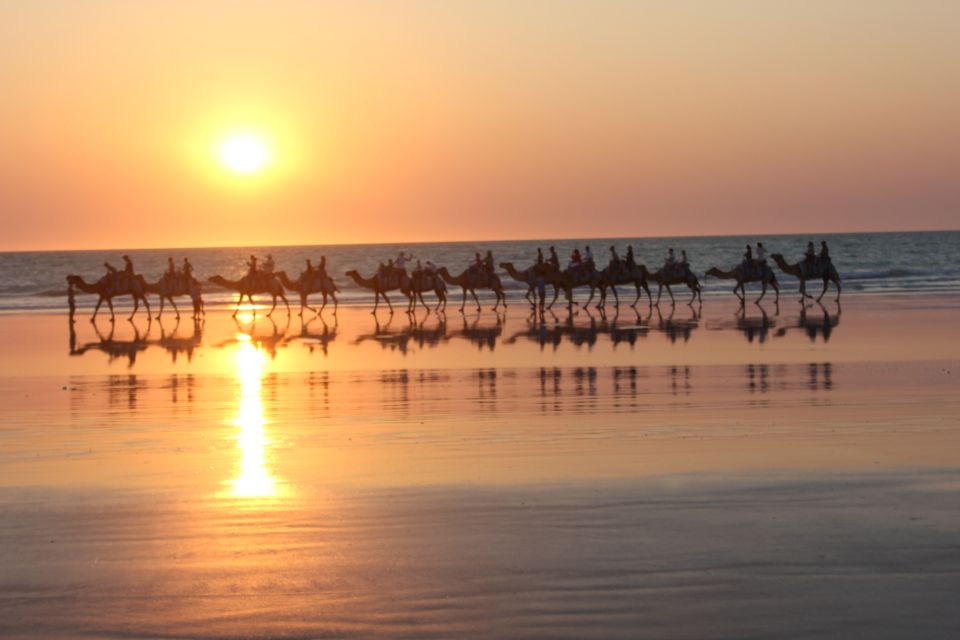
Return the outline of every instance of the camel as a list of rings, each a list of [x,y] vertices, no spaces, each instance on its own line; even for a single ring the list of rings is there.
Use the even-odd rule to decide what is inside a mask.
[[[476,294],[476,289],[490,289],[496,294],[496,303],[492,309],[497,310],[501,302],[506,309],[506,297],[499,277],[495,273],[488,277],[478,278],[468,269],[457,276],[452,276],[446,267],[441,267],[438,272],[444,281],[449,284],[461,287],[463,294],[463,300],[460,311],[464,311],[468,290],[471,294],[477,306],[477,312],[482,309]]]
[[[304,307],[320,315],[328,304],[328,296],[332,298],[334,305],[333,315],[337,313],[338,302],[336,294],[339,290],[332,278],[318,270],[310,272],[303,271],[295,281],[291,281],[285,271],[280,271],[275,274],[284,288],[299,294],[301,305],[299,315],[303,315]],[[321,293],[323,297],[322,304],[318,310],[308,305],[308,296],[313,293]]]
[[[800,280],[801,303],[806,298],[814,298],[806,292],[806,280],[823,280],[823,289],[820,296],[816,298],[817,303],[822,299],[828,288],[830,281],[837,287],[837,296],[835,300],[839,301],[842,288],[841,289],[840,277],[832,262],[828,262],[825,266],[820,266],[819,259],[812,269],[802,262],[790,265],[786,262],[782,254],[775,253],[770,256],[784,273],[796,277]]]
[[[274,274],[259,273],[253,278],[249,274],[238,280],[230,280],[219,275],[211,276],[208,281],[224,288],[238,292],[239,296],[233,317],[238,313],[244,297],[248,298],[252,306],[254,305],[253,294],[269,294],[272,298],[272,305],[270,310],[266,315],[271,316],[275,309],[278,296],[285,304],[289,315],[290,311],[289,303],[284,294],[283,286]],[[254,315],[256,315],[255,306],[254,307]]]
[[[528,285],[528,289],[525,297],[530,303],[532,307],[536,307],[537,286],[536,265],[532,266],[523,271],[518,271],[512,262],[505,262],[498,264],[502,269],[506,270],[509,276],[516,281],[524,283]],[[545,273],[543,277],[545,284],[552,284],[554,292],[553,299],[547,308],[551,308],[558,298],[560,287],[556,282],[548,282],[549,273]]]
[[[413,295],[410,284],[410,279],[405,272],[400,274],[385,274],[382,278],[379,273],[369,278],[362,277],[357,270],[349,270],[345,275],[351,278],[360,287],[373,290],[375,294],[375,304],[372,313],[376,314],[381,296],[386,301],[392,315],[393,311],[392,303],[386,295],[388,291],[399,290],[410,299]],[[412,300],[408,304],[408,311],[412,305]]]
[[[758,303],[762,300],[766,293],[768,285],[772,286],[776,295],[775,302],[779,302],[779,285],[772,269],[765,263],[761,263],[750,269],[744,269],[742,264],[735,266],[732,270],[724,271],[715,266],[706,272],[705,276],[711,276],[721,279],[736,279],[736,285],[733,291],[743,305],[746,299],[745,283],[760,282],[762,286],[761,296],[754,302]]]
[[[688,304],[692,305],[694,301],[699,299],[702,304],[701,287],[697,278],[692,272],[688,271],[684,273],[679,272],[667,273],[666,268],[662,268],[654,272],[650,272],[644,264],[640,264],[637,268],[646,280],[658,283],[658,295],[657,299],[653,304],[658,306],[661,298],[662,291],[665,287],[671,299],[671,304],[675,304],[675,300],[671,289],[671,285],[683,284],[689,287],[693,294]]]
[[[200,283],[191,278],[188,283],[184,276],[166,273],[155,283],[147,283],[146,287],[147,293],[157,294],[160,299],[160,308],[158,312],[157,319],[161,318],[164,306],[164,299],[169,300],[175,312],[175,316],[178,320],[180,316],[174,298],[181,296],[190,296],[193,307],[193,317],[198,318],[203,311],[203,304]]]
[[[119,296],[131,295],[134,302],[134,308],[127,320],[132,320],[139,308],[140,302],[143,301],[149,319],[151,314],[149,302],[147,298],[147,286],[143,276],[136,274],[129,276],[122,274],[108,275],[101,277],[96,283],[87,283],[81,276],[71,275],[67,276],[68,288],[68,298],[72,301],[75,290],[100,296],[90,321],[95,322],[97,314],[103,302],[107,302],[111,315],[111,322],[115,322],[115,317],[112,299]]]
[[[445,283],[438,273],[432,273],[428,271],[414,272],[410,285],[410,294],[411,307],[408,311],[414,311],[416,308],[416,299],[418,298],[425,308],[429,310],[428,306],[423,298],[423,292],[432,291],[438,297],[438,302],[435,308],[436,312],[445,311],[447,300],[447,289]]]
[[[582,267],[575,269],[568,269],[559,272],[554,271],[548,275],[550,282],[564,290],[569,308],[577,304],[573,298],[573,290],[578,287],[585,286],[590,287],[590,294],[584,305],[584,309],[590,304],[598,289],[602,289],[606,286],[604,272],[590,268]]]
[[[608,287],[612,290],[615,300],[615,306],[619,308],[619,297],[616,287],[620,285],[633,284],[636,290],[636,299],[630,306],[635,308],[641,298],[641,290],[645,291],[648,297],[648,304],[652,306],[652,298],[644,271],[635,265],[631,266],[623,262],[618,270],[611,263],[602,272],[600,292],[600,300],[597,307],[602,308],[606,302],[606,292]]]

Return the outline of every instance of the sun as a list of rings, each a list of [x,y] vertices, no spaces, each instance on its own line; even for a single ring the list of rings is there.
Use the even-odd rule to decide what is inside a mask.
[[[219,147],[219,159],[226,168],[235,173],[244,175],[257,173],[264,170],[270,163],[271,158],[269,146],[263,137],[252,133],[236,133],[230,135],[223,140]]]

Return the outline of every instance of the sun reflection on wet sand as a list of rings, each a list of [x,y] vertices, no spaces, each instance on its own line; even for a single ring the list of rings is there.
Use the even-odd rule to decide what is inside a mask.
[[[237,445],[241,452],[237,476],[230,481],[230,495],[241,498],[277,498],[282,492],[277,480],[271,473],[268,463],[267,450],[271,443],[267,433],[261,394],[261,385],[265,356],[251,341],[250,335],[237,333],[236,371],[240,387],[240,400],[238,413],[233,422],[238,428]]]

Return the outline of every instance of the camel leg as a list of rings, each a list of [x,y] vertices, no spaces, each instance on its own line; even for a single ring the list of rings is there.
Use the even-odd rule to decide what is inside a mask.
[[[234,312],[232,315],[234,318],[238,314],[240,306],[241,306],[244,295],[245,294],[241,293],[238,299],[236,307]]]
[[[168,298],[174,310],[175,314],[175,318],[179,321],[180,317],[179,311],[174,298],[171,296]],[[163,301],[161,297],[161,306]],[[159,316],[158,314],[158,318],[159,320]]]
[[[461,308],[460,310],[462,314],[463,313],[465,309],[465,305],[467,297],[467,291],[465,287],[462,290],[463,294],[463,298]]]
[[[548,309],[552,308],[552,307],[557,300],[559,295],[560,288],[558,285],[554,284],[554,294],[553,298],[547,307]]]
[[[836,300],[838,303],[840,299],[841,289],[841,285],[839,279],[833,279],[832,281],[836,287],[837,289],[837,293]]]
[[[104,300],[105,299],[101,296],[98,300],[93,314],[91,318],[90,319],[91,322],[95,322],[96,317],[99,310]]]
[[[379,303],[380,296],[380,292],[377,290],[375,290],[375,304],[373,309],[371,313],[375,315],[377,311]]]
[[[669,284],[665,285],[667,291],[670,296],[672,305],[675,305],[675,299],[673,293],[672,295],[672,290]]]
[[[755,302],[759,304],[761,300],[762,300],[766,293],[767,287],[766,281],[762,281],[762,289],[761,294]]]
[[[735,286],[733,290],[733,292],[738,299],[741,303],[741,307],[744,303],[744,298],[745,297],[741,296],[740,291],[741,283],[738,282]]]
[[[692,307],[694,301],[696,300],[699,293],[699,288],[697,288],[691,287],[692,294],[691,299],[688,303],[688,305]]]
[[[506,308],[506,302],[505,295],[499,290],[494,290],[496,297],[496,301],[494,307],[492,308],[495,312],[497,310],[502,300],[504,308]]]
[[[475,289],[471,289],[470,292],[474,300],[477,307],[478,312],[482,310],[478,297],[477,297]]]
[[[288,314],[288,325],[289,323],[289,316],[291,312],[289,303],[284,293],[280,292],[280,298],[282,299],[285,304],[286,310]]]
[[[823,283],[823,289],[819,297],[815,300],[819,303],[827,291],[829,284],[829,280],[828,278],[824,278]]]
[[[774,289],[775,293],[775,304],[779,304],[779,287],[778,282],[774,281],[770,283]]]
[[[614,306],[619,309],[619,297],[618,292],[616,286],[612,286],[611,288],[614,296],[615,301]]]
[[[266,317],[271,317],[276,308],[277,298],[276,294],[271,294],[272,298],[272,304],[270,310],[266,315],[268,316]]]
[[[161,319],[164,307],[164,297],[162,294],[160,297],[160,305],[157,317],[156,317],[158,320]]]
[[[658,287],[658,296],[656,302],[653,304],[658,307],[661,299],[662,293],[664,287],[663,284],[659,284]]]
[[[148,297],[144,293],[143,297],[143,301],[148,319],[148,321],[151,317],[151,311]]]
[[[590,294],[585,304],[584,303],[584,308],[590,307],[589,306],[595,294],[595,287],[591,286],[590,290]]]
[[[139,299],[136,295],[131,295],[134,303],[134,307],[131,313],[128,317],[128,321],[132,321],[140,306]],[[149,318],[149,313],[148,316]]]

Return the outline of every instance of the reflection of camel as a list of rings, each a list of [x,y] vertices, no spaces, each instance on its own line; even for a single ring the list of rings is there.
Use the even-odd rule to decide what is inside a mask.
[[[379,274],[369,278],[362,277],[357,270],[349,270],[345,275],[351,278],[360,287],[373,290],[375,294],[375,304],[372,313],[376,314],[381,296],[389,307],[391,315],[393,311],[393,307],[387,295],[387,291],[399,290],[408,297],[408,310],[412,305],[409,276],[404,272],[397,274],[390,274],[380,278]]]
[[[78,346],[74,324],[70,323],[70,356],[81,356],[90,351],[99,351],[107,354],[109,362],[122,358],[127,359],[129,368],[134,366],[138,354],[145,351],[152,346],[159,346],[169,353],[174,363],[180,353],[186,353],[188,360],[192,360],[193,353],[200,346],[202,338],[201,324],[196,320],[193,324],[193,334],[188,337],[177,337],[178,321],[169,335],[159,322],[161,334],[158,340],[149,340],[153,324],[147,326],[147,331],[142,336],[136,324],[132,324],[134,333],[133,338],[126,340],[117,340],[114,336],[115,328],[112,324],[109,332],[105,337],[95,323],[94,328],[98,339]]]
[[[172,276],[167,272],[155,283],[146,283],[146,292],[158,295],[160,299],[160,306],[157,319],[162,316],[164,305],[164,299],[168,300],[173,307],[176,319],[180,319],[180,313],[173,298],[181,296],[190,296],[193,307],[193,317],[198,318],[203,311],[203,303],[201,295],[201,287],[199,282],[192,278],[188,282],[186,277],[178,274]]]
[[[295,281],[291,281],[285,271],[278,271],[276,275],[283,287],[290,291],[298,293],[301,305],[299,315],[303,316],[304,307],[320,315],[328,303],[328,296],[333,299],[335,316],[337,312],[338,302],[336,294],[339,290],[333,280],[326,274],[318,270],[310,272],[303,271]],[[321,307],[317,310],[308,305],[308,296],[314,293],[321,293],[323,300]]]
[[[299,334],[286,336],[281,340],[284,345],[299,339],[304,342],[311,354],[318,346],[323,354],[327,356],[330,343],[336,339],[337,335],[337,326],[336,319],[332,327],[326,323],[322,316],[305,322],[301,321],[301,329]],[[323,330],[319,333],[311,332],[308,327],[317,319],[323,324]]]
[[[825,266],[820,266],[820,260],[815,264],[813,268],[809,268],[806,263],[800,262],[792,265],[787,263],[781,254],[774,253],[771,257],[783,272],[798,278],[800,282],[801,301],[805,298],[814,297],[806,293],[806,280],[823,280],[823,289],[820,296],[815,299],[819,302],[825,294],[831,281],[837,287],[837,302],[840,298],[841,290],[840,277],[832,262],[828,262]]]
[[[245,327],[238,319],[234,318],[237,329],[244,336],[229,339],[215,345],[216,348],[222,348],[242,342],[249,342],[259,350],[265,351],[272,359],[276,358],[278,347],[286,345],[285,335],[289,327],[290,318],[288,314],[287,321],[282,330],[278,326],[271,316],[266,317],[270,323],[272,330],[269,335],[260,334],[256,333],[256,320]]]
[[[290,311],[289,304],[284,294],[283,286],[274,274],[259,273],[255,276],[247,275],[239,280],[229,280],[219,275],[209,278],[210,282],[227,289],[240,293],[233,316],[235,317],[239,311],[243,298],[247,297],[254,309],[255,316],[255,305],[252,295],[257,294],[269,294],[272,298],[272,305],[270,311],[265,315],[270,316],[274,312],[278,297],[284,301],[289,315]]]
[[[752,269],[745,270],[742,265],[735,266],[732,270],[724,271],[715,266],[706,272],[706,276],[711,276],[721,279],[736,279],[736,285],[733,291],[743,305],[746,299],[745,283],[758,282],[762,284],[762,293],[755,302],[759,303],[765,295],[768,285],[772,286],[776,294],[776,301],[779,301],[779,286],[773,270],[765,262],[754,266]]]
[[[102,303],[106,301],[111,314],[111,322],[115,322],[115,317],[112,299],[119,296],[131,295],[134,303],[134,308],[128,319],[132,319],[139,308],[140,302],[144,303],[149,318],[150,314],[150,306],[146,295],[147,291],[147,286],[143,277],[138,274],[130,275],[121,273],[111,275],[107,274],[94,283],[88,283],[80,276],[70,274],[67,278],[69,288],[68,297],[72,299],[74,288],[82,292],[100,296],[90,322],[94,322]]]
[[[753,343],[755,339],[760,344],[765,343],[768,337],[770,329],[776,326],[776,322],[770,319],[764,307],[758,303],[757,306],[761,312],[761,318],[746,317],[746,307],[742,304],[736,314],[736,328],[743,333],[749,343]],[[777,305],[777,313],[774,315],[779,315],[779,305]]]
[[[818,302],[817,304],[823,312],[822,317],[808,318],[807,311],[809,307],[805,304],[801,309],[797,324],[792,327],[786,327],[778,330],[777,336],[784,336],[790,328],[796,328],[800,329],[807,335],[811,342],[815,342],[818,336],[822,336],[823,342],[828,342],[832,335],[833,329],[839,324],[842,311],[838,302],[836,314],[832,315],[832,317],[824,305]]]
[[[461,287],[463,294],[463,300],[460,311],[464,311],[468,290],[471,294],[480,312],[481,307],[476,294],[476,289],[490,289],[496,294],[496,302],[492,310],[497,310],[501,303],[506,307],[506,297],[499,277],[495,274],[489,275],[480,274],[474,275],[469,268],[457,276],[452,276],[446,267],[441,267],[438,272],[446,283]]]
[[[542,348],[549,344],[555,351],[565,339],[577,347],[586,346],[591,349],[597,342],[600,335],[608,334],[614,348],[625,343],[634,346],[639,338],[647,336],[650,328],[637,311],[635,324],[622,326],[618,321],[618,314],[614,314],[612,319],[608,320],[605,314],[601,314],[599,320],[587,311],[588,325],[576,324],[571,311],[562,322],[556,315],[551,313],[552,321],[547,321],[543,314],[533,314],[527,319],[528,329],[515,333],[504,340],[504,344],[511,344],[522,338],[536,342]]]
[[[700,309],[696,308],[691,305],[692,314],[690,319],[686,320],[678,319],[674,319],[674,308],[665,319],[657,306],[658,322],[657,330],[665,334],[671,343],[676,343],[681,337],[684,343],[688,342],[692,333],[699,325]]]
[[[496,321],[494,326],[480,326],[480,316],[476,316],[469,324],[465,315],[462,319],[462,328],[458,330],[451,330],[445,336],[449,339],[461,337],[476,345],[481,350],[487,348],[491,351],[495,350],[496,343],[503,330],[504,317],[499,313],[496,314]]]
[[[77,346],[74,325],[70,322],[70,356],[82,356],[91,350],[100,351],[106,354],[110,363],[117,359],[124,358],[128,360],[128,367],[132,368],[139,353],[147,349],[149,345],[145,337],[141,337],[137,324],[132,324],[134,332],[133,338],[129,340],[118,340],[114,339],[115,324],[111,324],[108,336],[103,336],[98,326],[94,324],[94,329],[97,335],[98,340]]]
[[[375,315],[375,329],[373,333],[358,335],[352,344],[360,344],[364,342],[375,342],[385,349],[400,351],[404,356],[408,352],[411,342],[416,346],[423,348],[427,346],[433,347],[447,340],[446,327],[446,318],[441,314],[437,314],[437,324],[432,328],[426,328],[426,318],[418,323],[412,316],[407,326],[397,330],[391,330],[390,326],[393,321],[393,316],[382,326]]]
[[[536,306],[536,300],[538,295],[537,286],[536,266],[532,266],[522,271],[518,271],[512,262],[503,262],[498,265],[505,270],[511,278],[528,286],[526,297],[531,306]],[[551,284],[553,288],[554,292],[553,298],[547,308],[551,308],[558,298],[560,287],[556,282],[548,282],[548,274],[545,272],[543,277],[544,285]],[[543,265],[548,269],[547,265]]]
[[[201,345],[202,339],[202,328],[200,320],[194,317],[192,335],[185,337],[181,337],[176,334],[179,327],[179,319],[169,334],[166,333],[162,323],[158,323],[161,331],[161,336],[159,340],[154,343],[166,350],[171,357],[171,362],[176,362],[177,358],[180,353],[185,353],[187,357],[188,362],[192,361],[194,351]]]

